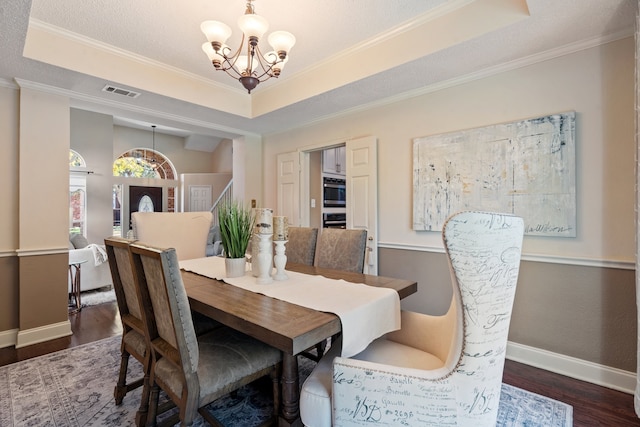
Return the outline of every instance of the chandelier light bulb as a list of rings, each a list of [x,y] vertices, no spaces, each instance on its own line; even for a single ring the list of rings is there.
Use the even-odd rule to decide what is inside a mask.
[[[240,55],[237,60],[235,64],[238,69],[242,72],[242,75],[247,75],[247,76],[251,74],[248,70],[249,66],[249,59],[247,55]],[[251,68],[252,66],[251,73],[255,70],[258,63],[258,61],[253,60],[255,61],[251,61]]]
[[[231,36],[232,32],[231,28],[222,22],[208,20],[210,21],[204,21],[201,25],[201,29],[204,34],[209,42],[216,42],[220,44],[220,45],[224,45],[228,38]]]
[[[285,56],[290,52],[291,48],[295,45],[296,39],[291,33],[284,31],[275,31],[269,35],[268,40],[269,43],[275,52],[278,52],[279,56],[283,51]]]
[[[202,49],[207,55],[209,59],[213,64],[216,69],[220,68],[225,59],[223,55],[219,52],[224,50],[226,47],[226,45],[222,45],[222,49],[217,52],[213,49],[211,42],[206,42],[202,44]]]
[[[243,15],[238,19],[238,26],[247,38],[255,37],[258,39],[260,39],[268,29],[269,25],[266,19],[258,15],[252,13]]]

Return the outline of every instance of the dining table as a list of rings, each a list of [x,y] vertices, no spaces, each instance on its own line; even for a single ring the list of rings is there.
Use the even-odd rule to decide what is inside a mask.
[[[283,356],[282,369],[282,395],[281,408],[278,421],[278,426],[302,426],[299,410],[299,394],[300,388],[297,355],[323,341],[341,332],[341,321],[338,315],[305,307],[238,287],[191,271],[182,270],[182,277],[192,310],[205,315],[221,323],[281,350]],[[401,300],[417,291],[417,285],[415,281],[321,268],[307,265],[287,263],[286,270],[309,275],[319,275],[327,278],[396,290]]]

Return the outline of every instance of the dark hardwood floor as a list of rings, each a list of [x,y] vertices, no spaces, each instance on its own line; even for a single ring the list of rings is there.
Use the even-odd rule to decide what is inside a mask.
[[[633,404],[633,396],[631,395],[570,378],[515,362],[506,360],[503,379],[505,383],[573,405],[574,427],[601,426],[621,427],[628,426],[640,426],[640,421],[635,414]],[[85,308],[79,313],[70,315],[71,326],[74,333],[70,336],[18,349],[12,347],[0,349],[0,366],[68,348],[120,334],[122,329],[115,302]]]

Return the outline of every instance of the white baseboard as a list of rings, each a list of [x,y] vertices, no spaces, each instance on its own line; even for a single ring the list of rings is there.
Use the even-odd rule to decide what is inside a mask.
[[[3,348],[15,345],[17,340],[18,329],[10,329],[12,330],[0,331],[0,348]]]
[[[26,330],[22,330],[18,332],[15,347],[19,348],[38,343],[66,336],[72,335],[71,326],[69,320]]]
[[[636,373],[601,365],[576,358],[508,341],[506,358],[518,362],[570,377],[630,394],[634,394],[636,383]]]

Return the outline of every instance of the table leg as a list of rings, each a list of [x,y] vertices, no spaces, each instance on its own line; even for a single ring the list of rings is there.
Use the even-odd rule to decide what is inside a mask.
[[[72,307],[69,311],[69,313],[78,313],[81,309],[80,293],[81,277],[81,264],[69,264],[69,272],[71,284],[71,293],[75,303],[75,307]]]
[[[282,413],[279,422],[279,426],[302,426],[299,409],[299,381],[297,356],[288,354],[283,352],[282,390]]]
[[[76,266],[76,273],[75,277],[76,283],[75,282],[76,298],[77,310],[80,311],[82,307],[81,304],[81,265],[79,264],[77,265]]]

